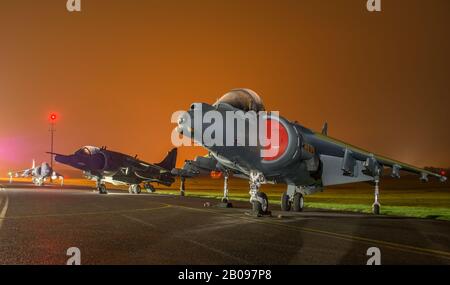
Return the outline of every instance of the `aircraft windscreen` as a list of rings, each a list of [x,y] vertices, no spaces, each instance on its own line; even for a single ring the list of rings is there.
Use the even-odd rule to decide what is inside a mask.
[[[264,105],[261,99],[257,94],[257,93],[249,89],[234,89],[221,97],[214,105],[217,105],[221,103],[225,103],[237,108],[246,112],[249,111],[253,111],[257,112],[261,111],[265,111]]]
[[[86,146],[82,148],[76,152],[76,154],[89,155],[90,155],[94,154],[98,152],[98,148],[90,146]]]

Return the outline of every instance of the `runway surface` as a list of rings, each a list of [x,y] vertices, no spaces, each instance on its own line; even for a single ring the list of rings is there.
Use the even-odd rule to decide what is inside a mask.
[[[105,195],[99,195],[91,190],[53,187],[39,188],[22,185],[0,185],[0,264],[65,264],[68,258],[66,254],[68,247],[80,248],[82,264],[258,264],[365,264],[369,258],[367,251],[371,246],[381,249],[381,264],[450,264],[450,222],[442,221],[357,214],[308,209],[301,213],[286,213],[273,209],[272,217],[257,218],[246,215],[250,204],[245,202],[234,202],[232,209],[215,208],[216,200],[155,194],[133,195],[118,191]],[[210,203],[211,207],[204,207],[206,202]]]

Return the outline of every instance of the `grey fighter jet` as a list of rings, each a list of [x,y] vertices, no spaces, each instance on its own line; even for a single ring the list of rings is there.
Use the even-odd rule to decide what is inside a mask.
[[[31,168],[19,171],[13,171],[8,173],[9,179],[9,183],[13,183],[13,177],[21,177],[26,178],[32,176],[32,182],[37,186],[43,186],[45,182],[49,179],[55,180],[58,179],[61,181],[62,186],[65,178],[60,174],[54,171],[51,167],[46,161],[41,164],[36,166],[35,161],[33,159]]]
[[[193,140],[207,149],[210,153],[204,157],[197,157],[193,160],[187,161],[182,169],[173,169],[172,173],[186,179],[210,171],[221,171],[224,175],[224,202],[228,201],[227,179],[231,174],[246,178],[250,183],[250,200],[254,213],[259,216],[269,213],[269,204],[266,194],[260,191],[261,184],[270,183],[282,183],[288,186],[281,198],[281,209],[285,211],[302,211],[304,206],[304,196],[322,190],[324,186],[367,181],[374,184],[375,200],[372,208],[375,215],[380,213],[379,192],[379,181],[385,167],[391,169],[390,175],[400,179],[400,170],[420,175],[421,180],[428,181],[428,177],[438,178],[442,183],[447,180],[445,176],[414,166],[381,156],[332,138],[327,135],[327,123],[320,134],[295,122],[290,121],[271,112],[266,112],[261,99],[256,93],[248,89],[236,89],[226,94],[213,104],[193,103],[188,111],[179,116],[177,130],[182,136]],[[259,136],[264,129],[266,139],[259,140],[254,144],[255,129]],[[204,142],[206,134],[210,134],[214,143]],[[277,141],[270,141],[271,133],[277,134]],[[232,126],[228,125],[230,121],[226,115],[233,114]],[[238,121],[245,122],[242,128],[237,127]],[[252,118],[256,118],[258,123],[253,122]],[[216,133],[223,130],[223,134]]]
[[[71,155],[65,155],[53,153],[57,162],[68,165],[83,171],[84,176],[88,179],[96,181],[96,186],[99,193],[103,195],[107,193],[105,182],[115,185],[128,185],[130,194],[137,194],[141,193],[141,188],[140,184],[143,183],[146,190],[153,193],[155,189],[150,183],[157,183],[170,186],[175,180],[170,171],[175,167],[177,155],[177,149],[175,148],[170,151],[163,161],[159,163],[153,164],[142,161],[135,156],[134,157],[114,151],[108,150],[104,147],[85,146]]]

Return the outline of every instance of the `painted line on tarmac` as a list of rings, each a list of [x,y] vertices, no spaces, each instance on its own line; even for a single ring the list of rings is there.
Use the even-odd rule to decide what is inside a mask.
[[[306,227],[301,227],[268,220],[263,220],[267,218],[251,218],[239,215],[223,213],[223,212],[205,209],[188,207],[186,206],[172,205],[172,207],[197,211],[212,213],[229,217],[252,221],[263,224],[267,224],[290,229],[299,232],[303,232],[315,234],[353,242],[354,241],[374,246],[376,244],[384,246],[392,249],[416,254],[420,254],[450,260],[450,252],[425,248],[380,240],[362,237],[322,230]]]
[[[5,218],[7,210],[8,210],[9,200],[7,193],[3,185],[0,185],[0,196],[2,196],[5,198],[0,199],[0,205],[4,205],[0,208],[0,230],[1,230],[3,223],[3,221]]]
[[[72,213],[51,214],[33,215],[12,216],[4,217],[0,217],[0,222],[3,220],[14,220],[23,219],[36,218],[57,217],[61,217],[91,215],[121,214],[128,213],[144,212],[163,209],[172,207],[171,205],[167,204],[163,204],[163,206],[159,207],[149,208],[133,209],[127,210],[105,211],[86,212]]]

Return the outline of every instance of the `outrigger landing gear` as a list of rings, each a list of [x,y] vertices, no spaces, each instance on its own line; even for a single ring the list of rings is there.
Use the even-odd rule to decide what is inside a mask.
[[[373,214],[378,215],[380,214],[380,208],[381,206],[379,202],[379,179],[375,179],[374,195],[375,200],[373,205],[372,206],[372,210]]]
[[[288,187],[287,191],[282,194],[281,201],[281,210],[284,211],[289,211],[291,210],[295,212],[302,212],[304,208],[304,197],[303,193],[302,188],[294,185],[288,185]]]
[[[145,188],[147,192],[152,193],[154,193],[156,190],[153,185],[149,183],[145,183],[144,185],[144,189]]]
[[[105,184],[100,181],[102,180],[97,180],[96,187],[97,190],[99,194],[108,194],[106,187],[106,185]]]
[[[258,172],[250,171],[250,192],[249,190],[250,197],[250,202],[252,205],[252,214],[258,217],[265,215],[270,215],[271,213],[269,210],[269,204],[267,196],[265,193],[259,191],[262,183],[264,183],[265,179],[262,173]]]
[[[224,187],[223,196],[221,200],[221,204],[220,202],[217,206],[221,208],[232,208],[232,204],[233,203],[229,202],[228,193],[228,183],[229,175],[227,172],[223,172],[224,174]]]
[[[129,193],[132,194],[140,194],[141,192],[141,188],[139,184],[133,184],[129,186]]]
[[[185,184],[186,178],[183,176],[181,176],[180,181],[180,196],[185,196]]]

